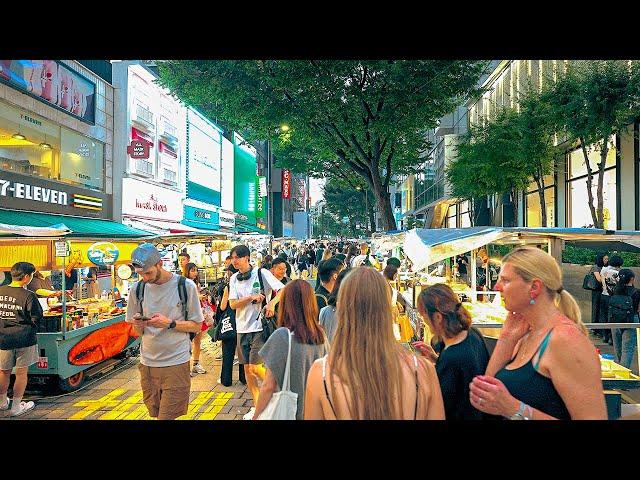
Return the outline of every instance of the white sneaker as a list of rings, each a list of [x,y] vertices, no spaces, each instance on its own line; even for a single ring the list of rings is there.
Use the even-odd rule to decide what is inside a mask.
[[[217,384],[221,384],[221,379],[220,376],[217,380]]]
[[[193,366],[192,373],[201,374],[205,374],[206,372],[206,370],[198,363],[197,363]]]
[[[10,403],[9,398],[6,398],[6,403],[4,405],[0,405],[0,411],[8,410],[9,409],[9,405]]]
[[[252,420],[253,417],[255,412],[255,407],[251,407],[251,409],[243,416],[243,420]]]
[[[11,412],[11,416],[19,416],[30,411],[31,410],[35,407],[35,405],[33,401],[29,401],[27,402],[21,401],[19,406],[17,410],[15,410],[12,408]]]

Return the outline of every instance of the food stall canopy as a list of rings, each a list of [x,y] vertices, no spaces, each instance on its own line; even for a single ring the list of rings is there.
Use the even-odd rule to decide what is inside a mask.
[[[72,231],[65,226],[63,223],[53,225],[50,227],[38,227],[19,225],[0,224],[0,235],[18,235],[32,237],[51,237],[67,235]]]
[[[107,220],[68,216],[0,209],[0,224],[7,226],[14,226],[6,231],[0,231],[0,238],[8,238],[28,235],[23,228],[32,227],[54,229],[59,230],[70,237],[79,238],[137,238],[153,236],[149,231],[132,228],[123,224]],[[40,237],[44,236],[44,230],[40,230]],[[49,236],[60,236],[59,232]]]
[[[595,245],[627,245],[629,250],[640,247],[640,232],[634,231],[618,231],[588,228],[559,228],[495,227],[485,226],[477,227],[450,229],[414,229],[407,232],[403,235],[403,249],[413,264],[415,271],[421,270],[428,266],[441,260],[479,248],[490,243],[507,244],[521,244],[542,243],[554,238],[572,242],[579,242],[584,245],[591,242]]]
[[[178,222],[163,221],[159,220],[125,218],[124,221],[133,226],[143,229],[147,229],[154,234],[157,235],[185,234],[190,233],[205,234],[210,233],[213,231],[191,227]]]

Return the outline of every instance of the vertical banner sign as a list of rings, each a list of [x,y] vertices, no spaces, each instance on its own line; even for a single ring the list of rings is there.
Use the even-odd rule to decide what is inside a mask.
[[[264,197],[268,196],[267,186],[266,177],[262,176],[259,176],[259,196]]]
[[[255,177],[255,188],[258,193],[255,197],[256,205],[255,211],[256,213],[256,218],[265,218],[265,209],[264,200],[259,188],[260,180],[261,177]]]
[[[291,198],[291,174],[289,170],[282,169],[282,198],[287,199]]]

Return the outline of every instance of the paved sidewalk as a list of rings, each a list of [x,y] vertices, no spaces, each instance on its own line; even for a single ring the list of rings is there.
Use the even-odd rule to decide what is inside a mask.
[[[19,417],[10,417],[8,412],[0,412],[0,420],[68,419],[73,420],[142,420],[151,419],[143,402],[138,369],[138,358],[134,358],[120,364],[112,371],[88,380],[81,390],[67,394],[35,399],[36,395],[25,395],[25,400],[33,399],[37,405],[32,411]],[[251,395],[246,386],[238,381],[238,365],[234,365],[233,384],[228,388],[217,383],[221,368],[221,360],[213,360],[221,352],[220,347],[211,342],[209,335],[205,335],[202,341],[202,350],[200,362],[207,371],[192,378],[189,408],[187,415],[180,417],[181,420],[241,420],[243,415],[248,412],[253,403]]]

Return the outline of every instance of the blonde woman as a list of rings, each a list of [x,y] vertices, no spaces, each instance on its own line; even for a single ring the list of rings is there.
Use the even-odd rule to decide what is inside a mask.
[[[537,248],[520,247],[505,256],[496,289],[502,293],[509,314],[486,370],[486,374],[475,377],[470,385],[470,399],[473,406],[483,412],[514,419],[607,419],[598,356],[586,333],[576,301],[563,287],[560,267],[551,256]]]
[[[392,327],[391,298],[390,290],[384,278],[372,268],[362,267],[354,270],[347,274],[339,289],[336,314],[338,321],[337,329],[328,355],[314,362],[309,372],[306,389],[304,419],[444,419],[444,409],[440,388],[434,367],[425,359],[417,357],[406,350],[395,340]]]

